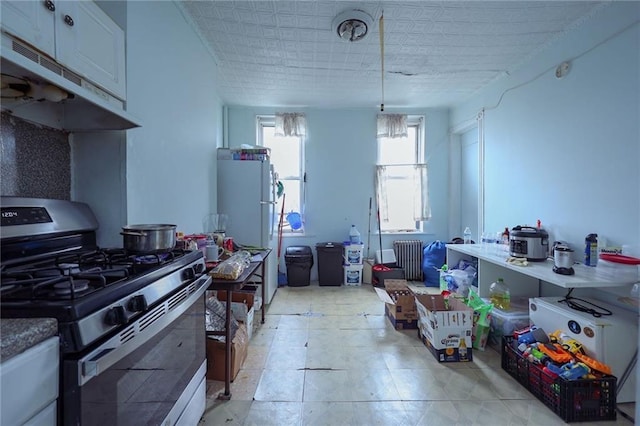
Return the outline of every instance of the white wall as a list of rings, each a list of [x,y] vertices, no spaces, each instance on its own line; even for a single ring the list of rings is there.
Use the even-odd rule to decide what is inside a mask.
[[[501,79],[468,101],[451,110],[452,127],[475,116],[479,110],[485,108],[485,216],[486,230],[495,231],[521,224],[534,224],[538,218],[551,234],[551,240],[560,239],[568,241],[579,251],[575,257],[580,260],[584,238],[588,233],[597,232],[612,244],[640,246],[640,127],[640,2],[615,2],[561,37],[551,46],[509,77]],[[564,79],[557,79],[554,73],[556,66],[566,60],[571,60],[571,71]]]
[[[222,103],[216,94],[217,65],[173,2],[146,1],[142,2],[114,2],[109,13],[116,14],[121,25],[126,21],[127,77],[127,110],[141,121],[142,127],[126,131],[74,135],[73,164],[73,199],[90,203],[97,214],[101,227],[98,233],[99,244],[105,246],[120,246],[123,238],[118,234],[122,225],[138,223],[173,223],[186,233],[202,232],[202,220],[208,213],[216,210],[216,181],[215,150],[222,140]]]
[[[295,111],[307,113],[308,137],[306,149],[307,192],[306,201],[306,237],[291,237],[283,239],[283,247],[294,245],[310,245],[314,251],[317,242],[348,240],[349,225],[355,224],[361,233],[366,249],[369,223],[369,198],[373,197],[373,209],[371,223],[371,254],[379,248],[375,210],[374,169],[377,153],[375,132],[377,109],[331,109],[299,108]],[[409,236],[429,242],[437,239],[446,240],[452,238],[448,234],[448,203],[447,199],[448,183],[448,111],[432,109],[392,111],[426,116],[426,160],[429,167],[429,190],[432,207],[432,220],[426,223],[425,234]],[[228,112],[229,147],[256,143],[256,115],[273,114],[282,109],[272,108],[229,107]],[[392,240],[407,238],[407,234],[383,236],[383,248],[392,248]],[[317,276],[314,268],[312,272],[312,280]]]

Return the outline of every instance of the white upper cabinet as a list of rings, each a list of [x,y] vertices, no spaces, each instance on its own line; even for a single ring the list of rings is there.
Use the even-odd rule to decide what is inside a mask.
[[[114,22],[92,1],[46,1],[1,1],[1,21],[3,30],[24,41],[52,57],[59,63],[120,99],[126,100],[125,55],[125,44],[124,31]]]
[[[54,26],[54,16],[56,5],[51,1],[1,1],[1,19],[2,29],[7,32],[16,36],[52,57],[55,57]]]
[[[126,93],[125,66],[125,46],[124,31],[116,24],[92,1],[81,1],[75,2],[58,1],[60,12],[56,14],[55,30],[56,42],[56,58],[59,62],[85,77],[121,99],[125,99]]]

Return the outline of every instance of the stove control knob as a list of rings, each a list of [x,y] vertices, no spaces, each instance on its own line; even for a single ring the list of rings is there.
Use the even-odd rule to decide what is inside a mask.
[[[183,281],[187,281],[195,279],[195,272],[193,268],[191,267],[187,267],[189,268],[185,268],[182,273],[182,279]]]
[[[116,325],[121,325],[126,323],[126,316],[125,311],[123,306],[115,306],[107,311],[104,320],[107,325],[115,326]]]
[[[148,307],[148,304],[144,295],[138,295],[131,298],[128,303],[128,310],[134,312],[139,312],[146,311]]]
[[[201,274],[204,270],[205,268],[203,264],[199,263],[194,266],[196,274]]]

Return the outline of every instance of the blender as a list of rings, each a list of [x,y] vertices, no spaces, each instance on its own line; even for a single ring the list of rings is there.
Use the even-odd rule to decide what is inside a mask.
[[[573,257],[572,259],[573,250],[567,245],[569,244],[559,241],[555,241],[553,247],[553,255],[554,263],[553,272],[563,275],[574,275],[574,269],[572,268],[573,262]]]

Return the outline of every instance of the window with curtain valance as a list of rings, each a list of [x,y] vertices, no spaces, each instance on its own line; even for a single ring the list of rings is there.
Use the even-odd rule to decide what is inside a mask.
[[[276,113],[275,118],[275,136],[291,136],[302,137],[306,136],[306,116],[302,113]]]
[[[431,218],[431,212],[428,193],[428,171],[427,166],[424,162],[425,155],[424,142],[424,117],[398,114],[379,114],[377,120],[378,159],[375,178],[377,202],[380,213],[381,227],[382,232],[417,232],[422,231],[422,223]]]

